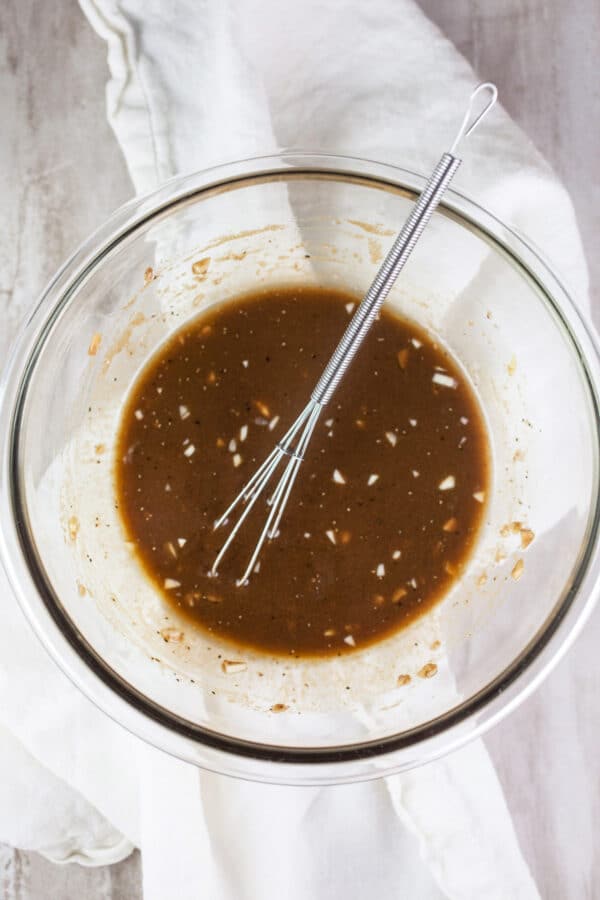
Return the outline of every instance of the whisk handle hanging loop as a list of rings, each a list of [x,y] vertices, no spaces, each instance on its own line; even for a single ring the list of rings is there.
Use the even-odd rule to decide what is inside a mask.
[[[312,400],[323,406],[328,403],[366,336],[380,309],[460,164],[461,160],[449,153],[444,153],[440,159],[405,224],[388,253],[367,293],[354,314],[312,394]]]

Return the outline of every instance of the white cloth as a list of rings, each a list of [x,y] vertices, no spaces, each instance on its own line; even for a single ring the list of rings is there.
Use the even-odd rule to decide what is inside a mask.
[[[497,777],[481,741],[423,769],[371,784],[316,789],[284,788],[241,783],[200,772],[144,746],[91,706],[44,655],[3,586],[0,614],[0,760],[14,778],[0,789],[0,840],[39,850],[56,859],[98,864],[122,858],[134,844],[143,848],[145,900],[312,898],[408,897],[416,900],[534,898],[538,894],[522,859]],[[142,192],[175,173],[284,146],[301,146],[372,157],[427,171],[453,134],[475,78],[467,63],[409,0],[284,3],[279,0],[161,0],[80,0],[94,29],[107,41],[111,76],[107,90],[108,116],[124,152],[136,189]],[[456,185],[534,238],[582,298],[587,294],[587,275],[570,200],[532,146],[503,112],[497,110],[471,142]]]

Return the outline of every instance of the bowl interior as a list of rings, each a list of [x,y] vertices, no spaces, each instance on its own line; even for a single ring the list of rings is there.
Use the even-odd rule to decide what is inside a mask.
[[[465,366],[487,418],[493,454],[493,486],[478,550],[457,584],[433,612],[383,643],[343,658],[320,661],[282,660],[244,651],[245,671],[227,675],[222,669],[222,658],[240,658],[239,651],[184,624],[186,639],[181,644],[165,643],[158,632],[177,617],[154,592],[124,542],[112,485],[113,448],[121,409],[130,385],[148,357],[171,332],[204,309],[257,286],[273,283],[310,282],[364,292],[415,197],[411,190],[369,177],[289,166],[277,172],[257,174],[200,190],[141,216],[74,274],[57,295],[49,297],[23,372],[14,439],[15,501],[29,567],[36,569],[38,589],[88,665],[92,663],[136,705],[202,744],[210,733],[234,751],[241,741],[284,755],[296,751],[367,752],[400,735],[414,748],[431,727],[451,718],[516,669],[567,608],[588,546],[595,514],[598,450],[595,402],[576,342],[553,299],[519,260],[479,226],[446,206],[435,214],[388,301],[439,337]],[[208,274],[195,276],[193,262],[209,257]],[[416,675],[430,661],[438,667],[433,679]],[[520,528],[530,529],[536,536],[527,548]],[[397,687],[398,675],[411,674],[411,683]],[[271,714],[273,704],[285,704],[285,713]]]

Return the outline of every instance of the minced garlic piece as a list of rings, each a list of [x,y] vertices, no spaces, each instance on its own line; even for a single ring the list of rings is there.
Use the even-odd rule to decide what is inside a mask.
[[[531,529],[527,528],[522,528],[520,532],[521,541],[521,545],[522,549],[525,549],[531,544],[535,537],[534,533]]]
[[[193,263],[191,268],[194,275],[204,277],[207,273],[210,265],[211,259],[210,257],[205,257]]]
[[[71,516],[68,520],[67,527],[68,525],[68,533],[71,540],[75,542],[79,529],[80,525],[79,520],[76,516]]]
[[[458,382],[452,377],[448,375],[441,372],[436,371],[432,378],[432,382],[441,386],[454,389],[458,388]]]
[[[438,668],[436,664],[431,662],[424,665],[417,673],[418,676],[422,678],[430,678],[434,676],[437,672]]]
[[[391,597],[391,601],[394,605],[400,603],[403,598],[407,595],[407,590],[403,587],[397,587]]]
[[[254,403],[260,415],[267,419],[269,419],[271,415],[269,407],[262,401],[259,400]]]
[[[226,674],[235,674],[243,672],[247,670],[247,663],[243,661],[237,660],[222,660],[221,667],[222,671]]]
[[[511,572],[511,576],[513,580],[518,581],[521,577],[523,573],[524,569],[524,563],[523,559],[519,559],[515,564]]]
[[[92,356],[96,355],[101,343],[102,337],[100,333],[95,333],[92,337],[89,344],[88,349],[88,355]]]
[[[409,352],[410,352],[408,348],[404,348],[397,353],[397,357],[398,363],[401,369],[404,370],[407,368],[409,356]]]
[[[170,628],[165,628],[160,631],[161,635],[166,642],[171,642],[178,643],[182,641],[184,637],[184,633],[180,630],[175,628],[169,627]]]

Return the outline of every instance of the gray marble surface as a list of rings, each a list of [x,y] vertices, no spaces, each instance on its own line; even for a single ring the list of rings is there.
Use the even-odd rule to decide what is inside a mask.
[[[90,30],[74,0],[0,0],[0,301],[3,325],[0,329],[0,357],[16,319],[14,299],[34,298],[51,274],[81,239],[132,193],[122,158],[104,117],[104,87],[107,75],[104,47]],[[504,104],[553,165],[572,193],[591,269],[595,318],[600,318],[600,256],[595,248],[600,230],[600,85],[597,74],[600,51],[600,3],[596,0],[419,0],[421,6],[484,76],[497,81]],[[486,739],[502,781],[523,851],[545,899],[572,900],[600,899],[600,856],[595,849],[595,834],[600,827],[600,672],[597,649],[600,632],[600,609],[574,648],[535,695]],[[141,897],[139,853],[118,865],[95,870],[53,866],[37,855],[0,846],[0,897],[4,900],[136,900]]]

